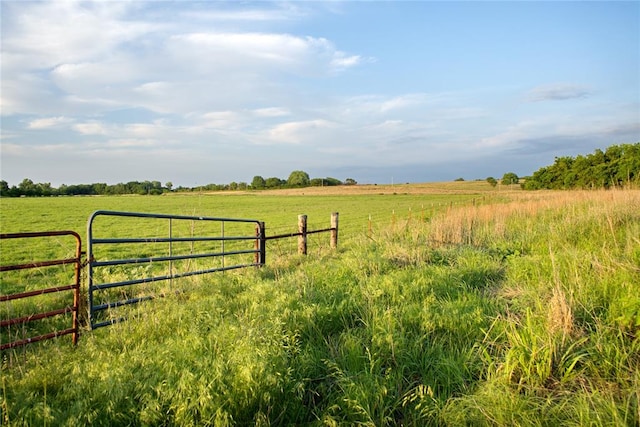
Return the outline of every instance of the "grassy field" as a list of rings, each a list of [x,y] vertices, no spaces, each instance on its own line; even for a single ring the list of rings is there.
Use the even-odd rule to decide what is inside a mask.
[[[129,321],[83,334],[76,349],[64,337],[2,354],[2,425],[301,425],[638,425],[640,421],[640,195],[640,191],[524,192],[489,187],[487,183],[449,183],[436,185],[366,186],[361,192],[314,189],[287,193],[201,194],[148,197],[110,197],[1,200],[2,233],[67,227],[83,235],[87,217],[95,209],[105,209],[263,219],[274,233],[294,231],[298,213],[309,214],[310,228],[327,227],[331,211],[340,211],[340,249],[332,252],[324,235],[310,236],[310,257],[295,255],[295,242],[269,246],[267,267],[197,277],[184,284],[185,293],[134,306]],[[14,255],[2,248],[3,263]]]

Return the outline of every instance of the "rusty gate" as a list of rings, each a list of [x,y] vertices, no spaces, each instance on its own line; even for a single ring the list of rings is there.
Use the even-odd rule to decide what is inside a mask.
[[[75,256],[71,258],[59,259],[51,259],[40,261],[32,261],[19,264],[1,265],[0,272],[34,269],[71,264],[75,264],[73,284],[69,284],[13,293],[5,293],[9,286],[6,282],[0,291],[0,302],[5,309],[7,314],[11,312],[9,305],[11,301],[24,300],[31,297],[68,291],[73,291],[73,299],[71,303],[57,309],[41,312],[22,313],[19,317],[12,317],[8,315],[0,321],[0,329],[2,333],[2,341],[0,341],[0,350],[8,349],[39,341],[64,335],[71,334],[73,343],[77,344],[78,334],[78,312],[82,248],[80,236],[72,231],[49,231],[43,232],[0,234],[0,240],[11,239],[21,239],[60,236],[72,236],[76,241]],[[44,333],[40,332],[34,336],[24,336],[26,332],[26,325],[32,322],[66,314],[72,312],[72,322],[71,327],[60,330],[49,331]],[[11,260],[11,254],[4,254],[3,258]],[[21,339],[15,339],[18,335]],[[19,289],[23,286],[18,284]]]

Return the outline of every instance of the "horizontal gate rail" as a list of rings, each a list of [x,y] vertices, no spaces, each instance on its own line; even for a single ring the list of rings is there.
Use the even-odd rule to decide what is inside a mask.
[[[0,234],[0,240],[50,237],[61,236],[72,236],[76,242],[75,257],[62,259],[38,261],[27,263],[7,265],[0,266],[0,272],[23,270],[62,265],[75,264],[73,284],[46,288],[11,294],[0,294],[0,302],[6,302],[65,291],[73,291],[73,302],[71,306],[15,318],[0,320],[0,327],[6,329],[9,337],[9,327],[16,325],[22,325],[39,320],[65,314],[72,313],[72,327],[18,340],[4,343],[0,343],[0,350],[10,349],[32,343],[65,335],[72,334],[72,341],[75,346],[78,339],[78,310],[80,287],[80,277],[82,249],[81,238],[76,232],[63,230],[65,231],[55,231]]]
[[[123,318],[98,321],[96,314],[102,311],[133,304],[154,298],[152,295],[126,297],[117,301],[95,302],[97,294],[101,291],[163,281],[170,281],[174,279],[247,267],[263,265],[265,256],[264,223],[251,219],[225,218],[111,211],[96,211],[89,218],[87,229],[88,242],[87,243],[89,318],[92,329],[109,325],[124,319]],[[103,237],[95,237],[95,223],[99,216],[134,218],[152,221],[159,220],[168,220],[168,235],[151,237],[129,236],[121,238]],[[169,274],[150,274],[145,277],[136,277],[125,280],[114,280],[96,284],[96,270],[103,267],[118,266],[155,265],[168,262]],[[131,245],[150,244],[167,244],[168,255],[126,257],[115,259],[98,259],[95,248],[98,245]],[[182,221],[212,223],[219,223],[221,227],[220,235],[191,236],[183,237],[174,235],[173,224]],[[174,261],[182,261],[197,260],[206,261],[210,259],[221,259],[221,266],[207,265],[195,270],[181,271],[174,271]],[[246,235],[225,236],[225,223],[252,224],[253,226]],[[196,242],[206,244],[219,242],[222,250],[193,252],[193,246]],[[174,254],[174,244],[191,243],[192,249],[189,253]],[[225,264],[226,258],[253,254],[252,258],[230,265]],[[226,249],[224,245],[229,242],[247,243],[247,247]]]

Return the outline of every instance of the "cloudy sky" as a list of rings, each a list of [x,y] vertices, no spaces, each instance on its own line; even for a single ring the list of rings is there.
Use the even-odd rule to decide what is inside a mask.
[[[511,171],[523,176],[553,162],[555,156],[586,154],[613,144],[640,142],[640,2],[536,2],[326,1],[322,2],[124,1],[1,1],[1,178],[15,186],[25,178],[54,185],[153,179],[185,186],[250,181],[255,176],[287,178],[292,170],[304,170],[312,177],[352,178],[361,183],[419,182],[496,177]]]

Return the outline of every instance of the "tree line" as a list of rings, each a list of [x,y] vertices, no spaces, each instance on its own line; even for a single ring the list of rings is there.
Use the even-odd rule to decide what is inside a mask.
[[[556,157],[554,164],[538,169],[533,175],[522,180],[521,187],[526,190],[551,189],[578,189],[628,187],[640,187],[640,143],[613,145],[603,150],[597,149],[594,153],[585,155]],[[155,195],[172,192],[256,190],[290,188],[301,188],[315,186],[357,185],[357,181],[349,177],[344,182],[334,178],[310,178],[305,171],[297,170],[292,172],[286,180],[275,177],[264,178],[258,175],[254,177],[250,184],[246,182],[233,182],[226,184],[210,184],[192,187],[174,187],[170,181],[163,184],[159,181],[133,181],[111,185],[103,183],[68,185],[63,184],[57,188],[52,187],[50,183],[35,183],[30,179],[26,178],[16,186],[10,186],[5,180],[0,180],[0,197],[26,197],[80,195],[117,195],[128,194]],[[500,182],[505,185],[516,184],[521,180],[515,173],[509,172],[504,174]],[[489,176],[486,181],[494,187],[499,181]]]
[[[531,177],[527,177],[521,185],[524,190],[551,189],[578,189],[603,188],[640,187],[640,143],[633,144],[622,144],[609,146],[605,151],[596,148],[594,153],[585,155],[557,157],[552,165],[540,168]]]
[[[261,176],[255,176],[250,184],[243,182],[233,182],[226,184],[208,184],[200,186],[190,187],[179,186],[174,188],[173,182],[167,182],[163,185],[160,181],[133,181],[111,185],[102,183],[67,185],[63,184],[57,188],[53,187],[50,183],[34,183],[31,179],[27,178],[17,185],[10,186],[8,182],[0,179],[0,197],[32,197],[55,196],[98,195],[122,195],[126,194],[155,195],[172,192],[222,191],[275,189],[286,188],[300,188],[312,186],[323,186],[354,185],[358,183],[353,179],[348,177],[344,182],[334,178],[310,178],[306,172],[297,170],[292,172],[287,180],[274,177],[265,179]]]

